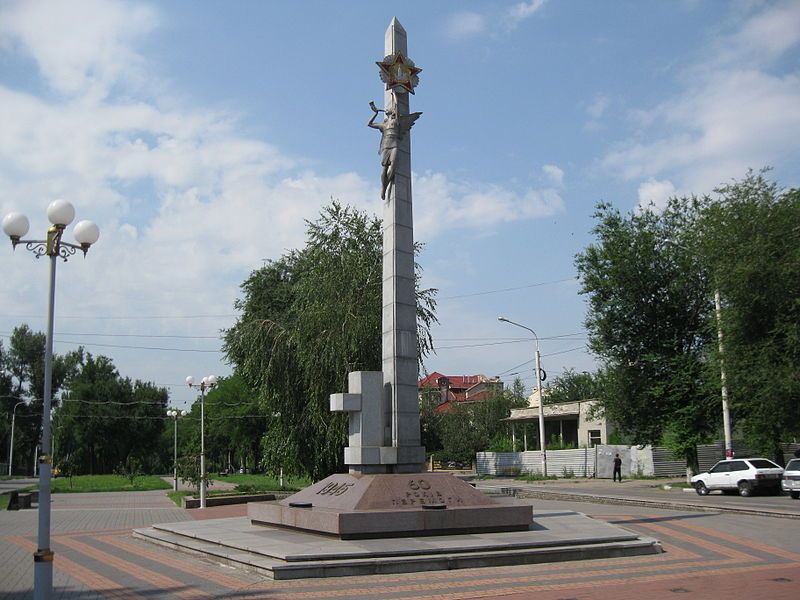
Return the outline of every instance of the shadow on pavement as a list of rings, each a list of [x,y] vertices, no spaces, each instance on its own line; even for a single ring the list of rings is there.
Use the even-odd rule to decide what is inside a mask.
[[[657,517],[630,519],[612,520],[606,521],[613,524],[625,524],[648,523],[653,523],[677,520],[683,520],[700,518],[704,518],[721,514],[717,512],[707,512],[703,513],[696,513]]]

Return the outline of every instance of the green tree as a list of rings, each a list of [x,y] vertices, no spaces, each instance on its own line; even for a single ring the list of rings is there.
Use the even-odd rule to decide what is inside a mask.
[[[781,191],[776,184],[766,178],[766,169],[718,188],[716,196],[704,199],[700,218],[685,238],[702,257],[722,300],[722,328],[724,339],[724,364],[728,382],[731,411],[736,431],[744,435],[749,446],[765,454],[782,458],[779,443],[796,438],[800,433],[800,378],[797,373],[800,362],[800,196],[800,190]],[[720,359],[716,343],[709,346],[710,359],[706,373],[710,386],[719,387]]]
[[[441,429],[441,422],[442,415],[436,411],[438,406],[441,393],[438,388],[431,386],[427,386],[420,390],[419,394],[420,402],[420,414],[421,442],[428,454],[436,453],[442,449],[442,442],[440,437]]]
[[[547,387],[544,396],[545,404],[573,402],[599,398],[601,396],[600,381],[596,375],[586,372],[577,373],[574,369],[567,369],[564,373],[554,378]]]
[[[266,432],[272,417],[261,412],[257,394],[247,386],[241,376],[235,375],[220,379],[217,386],[209,392],[206,398],[206,445],[207,459],[218,469],[241,467],[251,470],[260,463],[260,441]]]
[[[667,433],[673,449],[694,464],[694,445],[707,440],[716,430],[717,401],[704,384],[705,353],[713,331],[710,320],[713,316],[708,275],[694,252],[675,242],[697,219],[697,199],[673,198],[663,212],[650,208],[623,215],[607,203],[599,203],[595,216],[597,223],[593,231],[598,240],[576,256],[576,265],[581,277],[582,293],[587,295],[589,308],[586,322],[591,350],[599,357],[603,369],[600,401],[606,416],[636,443],[660,443]]]
[[[525,390],[525,386],[521,378],[517,376],[512,383],[510,390],[509,390],[513,398],[515,407],[522,407],[527,405],[527,398]]]
[[[26,402],[17,408],[16,412],[14,446],[14,465],[32,464],[36,447],[39,443],[41,435],[41,416],[43,403],[45,334],[40,332],[33,332],[26,324],[17,327],[12,331],[8,350],[4,350],[0,346],[0,404],[4,413],[8,414],[8,424],[0,428],[3,438],[3,447],[8,449],[10,442],[10,425],[13,408],[20,401]],[[57,406],[59,393],[67,380],[75,373],[77,366],[82,358],[83,350],[79,349],[63,355],[54,354],[52,365],[52,384],[53,406]]]
[[[112,472],[121,465],[137,463],[150,472],[165,470],[168,464],[167,449],[157,441],[162,440],[166,422],[165,413],[168,397],[167,391],[152,384],[121,377],[110,358],[87,354],[78,371],[70,380],[68,390],[63,395],[63,401],[54,414],[53,428],[56,447],[56,460],[71,461],[77,473],[102,474]]]
[[[289,473],[321,478],[341,468],[346,437],[346,416],[329,412],[329,394],[347,389],[347,374],[354,370],[381,370],[382,221],[334,202],[323,210],[317,221],[307,223],[307,240],[304,249],[293,251],[253,272],[242,286],[244,297],[235,304],[241,314],[235,326],[225,333],[224,352],[246,384],[257,392],[261,413],[274,417],[262,439],[262,462],[265,468],[273,472],[282,467]],[[417,288],[420,357],[432,348],[429,327],[435,320],[434,291]]]
[[[513,388],[490,393],[485,400],[475,402],[455,403],[451,409],[441,414],[438,420],[439,436],[442,446],[441,454],[444,459],[471,462],[477,452],[485,451],[499,443],[499,438],[507,435],[507,424],[502,420],[510,416],[511,408],[519,408],[527,405],[526,398],[516,395]]]
[[[8,369],[8,358],[3,346],[2,340],[0,340],[0,409],[7,418],[0,420],[0,441],[5,452],[8,452],[10,440],[11,419],[14,406],[18,402],[12,393],[12,381],[10,373]],[[7,456],[6,461],[9,461]]]

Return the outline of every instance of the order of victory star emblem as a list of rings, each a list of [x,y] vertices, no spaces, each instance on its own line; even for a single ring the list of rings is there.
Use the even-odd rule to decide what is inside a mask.
[[[386,90],[391,90],[402,93],[409,92],[414,94],[414,88],[418,85],[419,81],[418,73],[423,70],[416,67],[413,61],[399,52],[392,55],[388,55],[381,61],[375,62],[380,68],[380,75],[381,79],[386,85]]]

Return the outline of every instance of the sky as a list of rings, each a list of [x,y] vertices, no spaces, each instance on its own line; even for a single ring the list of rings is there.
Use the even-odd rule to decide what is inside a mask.
[[[575,255],[591,243],[594,206],[606,200],[625,212],[678,195],[711,193],[715,187],[766,165],[782,187],[800,185],[800,1],[610,2],[539,0],[523,2],[437,1],[376,2],[204,1],[134,2],[93,0],[0,2],[0,215],[22,211],[31,221],[30,239],[45,236],[46,206],[59,197],[74,203],[78,219],[92,219],[102,234],[87,256],[58,263],[54,351],[62,353],[83,345],[91,354],[111,357],[122,375],[168,387],[172,405],[183,408],[196,397],[183,383],[186,376],[229,375],[232,369],[220,350],[220,332],[235,323],[240,285],[254,269],[305,243],[305,223],[332,199],[380,215],[379,133],[366,127],[370,102],[383,103],[383,88],[375,61],[382,60],[384,32],[394,15],[408,32],[409,55],[423,71],[410,107],[424,113],[411,133],[415,238],[425,244],[419,260],[424,269],[423,286],[438,288],[437,353],[424,360],[428,373],[501,375],[509,384],[518,373],[530,390],[535,381],[532,363],[534,344],[527,331],[496,321],[499,314],[537,331],[544,370],[550,379],[569,369],[592,372],[597,362],[586,349],[586,306],[574,264]],[[24,322],[40,332],[46,329],[48,266],[23,247],[12,248],[0,245],[0,339],[6,347],[12,329]]]

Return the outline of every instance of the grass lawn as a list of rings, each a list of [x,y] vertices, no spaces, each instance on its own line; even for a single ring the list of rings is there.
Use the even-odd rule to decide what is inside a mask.
[[[138,491],[171,489],[171,485],[155,475],[148,475],[137,477],[132,484],[128,479],[118,475],[82,475],[70,478],[66,477],[55,478],[51,480],[51,492],[56,493],[107,492],[126,491]]]
[[[209,474],[209,478],[221,481],[233,483],[237,484],[237,489],[248,492],[259,491],[296,491],[305,488],[311,484],[310,480],[306,478],[292,478],[284,477],[284,484],[283,488],[280,487],[278,479],[272,476],[261,474],[231,474],[222,476],[217,473]]]
[[[9,502],[10,496],[7,494],[2,494],[4,495],[0,495],[0,510],[6,510]]]

